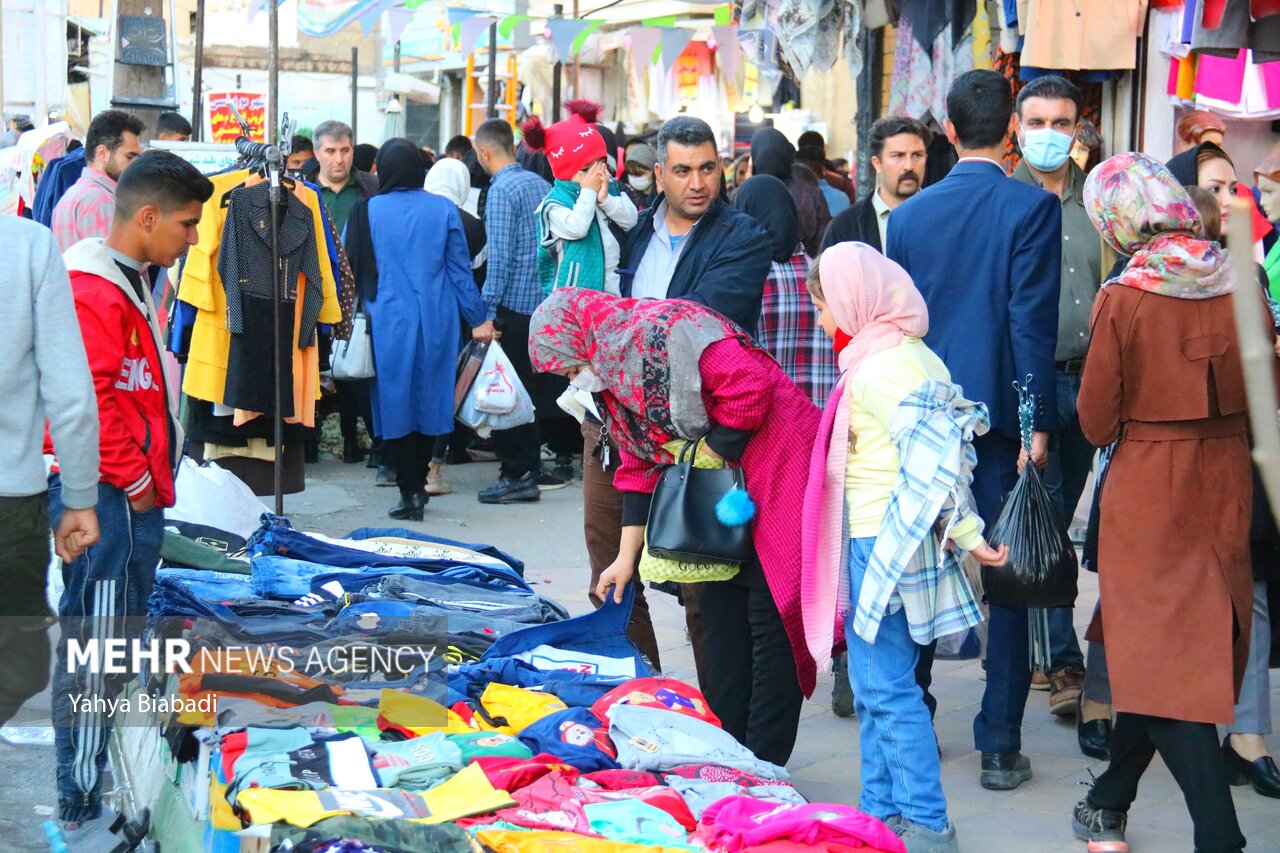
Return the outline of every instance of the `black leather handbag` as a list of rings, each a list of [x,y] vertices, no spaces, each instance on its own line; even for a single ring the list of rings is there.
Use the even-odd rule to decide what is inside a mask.
[[[696,468],[693,463],[699,441],[686,446],[676,463],[663,467],[652,498],[647,527],[648,550],[653,556],[693,563],[746,563],[755,556],[749,524],[733,527],[724,524],[717,516],[717,504],[726,493],[735,488],[746,489],[742,468],[738,467],[716,469]]]

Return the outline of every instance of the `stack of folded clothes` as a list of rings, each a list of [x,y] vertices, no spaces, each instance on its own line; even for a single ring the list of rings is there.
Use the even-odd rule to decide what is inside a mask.
[[[248,543],[249,574],[171,566],[160,569],[150,604],[150,629],[156,637],[186,639],[192,650],[192,671],[152,678],[179,698],[213,700],[167,720],[165,740],[170,746],[194,738],[207,750],[174,749],[178,761],[209,755],[209,819],[213,838],[242,831],[269,839],[269,849],[310,853],[514,851],[850,851],[905,853],[901,841],[884,825],[851,807],[809,804],[788,781],[785,769],[761,760],[727,734],[696,687],[655,674],[625,635],[632,597],[576,618],[524,582],[522,562],[488,545],[461,543],[399,529],[361,529],[340,540],[296,531],[283,519],[269,515]]]

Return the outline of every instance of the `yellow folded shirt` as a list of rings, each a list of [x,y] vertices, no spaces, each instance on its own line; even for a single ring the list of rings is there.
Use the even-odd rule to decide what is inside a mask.
[[[491,850],[495,853],[544,853],[548,851],[565,851],[569,853],[676,853],[681,849],[619,842],[567,832],[499,830],[487,830],[476,833],[476,840],[487,850]]]
[[[380,694],[378,722],[379,728],[399,730],[412,736],[419,736],[436,732],[453,733],[464,733],[474,731],[463,718],[439,703],[425,697],[384,688]]]
[[[568,706],[554,695],[498,683],[492,681],[486,688],[480,700],[485,712],[493,722],[488,722],[481,713],[476,715],[477,726],[483,730],[515,735],[550,714],[566,710]]]

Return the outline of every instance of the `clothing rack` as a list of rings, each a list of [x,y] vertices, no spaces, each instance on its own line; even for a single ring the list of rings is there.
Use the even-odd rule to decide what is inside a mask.
[[[242,131],[235,143],[236,150],[250,167],[262,168],[268,181],[269,221],[272,260],[273,326],[273,372],[274,396],[273,433],[274,437],[273,462],[274,513],[283,516],[283,407],[281,366],[280,305],[285,296],[284,283],[281,276],[281,262],[279,242],[279,213],[282,200],[281,179],[285,157],[290,152],[293,126],[287,112],[282,119],[281,145],[253,142],[249,137],[248,125],[233,104],[232,109]]]

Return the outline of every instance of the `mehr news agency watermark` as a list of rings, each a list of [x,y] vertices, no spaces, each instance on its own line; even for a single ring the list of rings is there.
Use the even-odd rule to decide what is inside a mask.
[[[193,650],[191,643],[181,638],[150,639],[102,638],[79,639],[71,636],[67,641],[66,667],[68,675],[78,673],[112,677],[112,681],[147,673],[173,675],[202,673],[283,678],[297,672],[317,680],[358,680],[361,676],[403,678],[420,667],[429,672],[433,661],[444,658],[439,648],[428,646],[383,646],[359,644],[303,648],[284,646],[230,646]],[[69,693],[73,711],[114,715],[136,711],[148,714],[217,714],[217,692],[203,692],[196,698],[173,693],[154,695],[145,691],[119,696],[104,691],[99,693]]]

